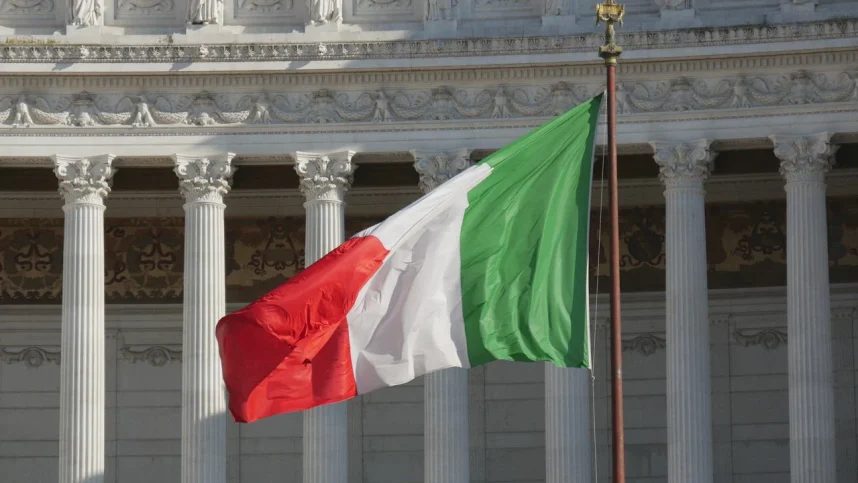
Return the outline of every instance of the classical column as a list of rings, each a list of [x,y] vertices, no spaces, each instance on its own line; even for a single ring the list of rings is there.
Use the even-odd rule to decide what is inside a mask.
[[[468,373],[466,369],[452,368],[427,374],[424,379],[424,483],[460,483],[469,481]],[[425,194],[470,166],[470,150],[463,149],[449,152],[431,152],[412,150],[415,161],[415,168],[420,176],[419,187]]]
[[[295,169],[300,177],[300,189],[305,196],[306,222],[305,265],[310,265],[344,242],[344,196],[349,187],[355,167],[352,162],[353,151],[344,151],[327,154],[297,152]],[[304,413],[303,434],[303,482],[308,483],[348,483],[348,414],[346,401],[312,408]]]
[[[546,462],[546,483],[590,483],[593,479],[593,452],[591,401],[591,373],[589,369],[569,368],[561,368],[551,364],[545,364],[545,426]]]
[[[665,185],[666,213],[666,323],[668,483],[705,483],[713,481],[713,464],[708,297],[704,197],[703,183],[709,174],[714,154],[709,148],[711,140],[699,140],[691,143],[651,143],[655,153],[655,160],[660,167],[660,178]]]
[[[175,171],[179,178],[179,190],[185,199],[184,284],[182,389],[182,483],[226,483],[226,397],[215,331],[216,324],[225,313],[225,245],[223,196],[229,191],[231,177],[234,170],[231,165],[232,153],[207,156],[174,155]]]
[[[836,478],[835,457],[835,420],[833,394],[832,332],[830,314],[825,172],[832,166],[836,147],[831,145],[827,132],[804,137],[772,136],[776,155],[781,161],[780,171],[786,181],[787,213],[787,286],[790,441],[790,457],[791,479],[792,483],[834,483]]]
[[[59,483],[100,483],[104,481],[105,459],[105,410],[104,249],[104,199],[110,191],[110,182],[113,174],[111,154],[85,158],[56,155],[53,159],[55,173],[59,180],[59,191],[65,199],[62,305],[61,326],[61,350],[59,457]]]

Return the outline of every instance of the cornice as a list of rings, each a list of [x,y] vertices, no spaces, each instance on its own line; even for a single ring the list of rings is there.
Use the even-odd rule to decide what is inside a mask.
[[[285,71],[256,72],[240,69],[222,72],[198,73],[181,72],[134,74],[101,73],[97,76],[67,75],[53,71],[46,75],[16,74],[10,70],[0,78],[0,91],[29,91],[35,89],[48,89],[54,92],[76,93],[80,91],[165,90],[174,92],[222,89],[252,89],[263,85],[270,88],[310,86],[314,88],[363,85],[408,86],[431,86],[440,83],[488,83],[529,84],[535,80],[564,79],[569,81],[594,80],[604,82],[604,66],[595,62],[577,63],[568,61],[554,64],[536,63],[532,61],[506,66],[495,66],[476,63],[462,67],[449,66],[443,69],[419,68],[398,68],[394,65],[388,68],[356,71]],[[706,77],[729,74],[751,74],[819,68],[838,68],[854,71],[858,53],[853,46],[838,49],[824,48],[817,49],[809,48],[783,53],[770,53],[764,52],[702,56],[683,58],[625,60],[618,66],[618,78],[622,81],[654,77],[671,79],[696,74]],[[0,44],[0,52],[10,47]]]
[[[160,63],[278,61],[285,62],[306,61],[479,56],[505,56],[594,52],[603,41],[601,33],[592,32],[572,35],[520,36],[514,37],[379,41],[284,43],[177,44],[145,45],[65,44],[10,37],[0,49],[0,63]],[[618,33],[618,42],[628,51],[687,48],[810,41],[858,37],[858,19],[839,20],[773,25],[752,25]]]

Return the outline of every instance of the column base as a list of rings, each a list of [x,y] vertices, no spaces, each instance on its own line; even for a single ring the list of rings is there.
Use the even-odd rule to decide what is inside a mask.
[[[424,20],[424,30],[428,33],[435,35],[442,34],[452,34],[456,32],[457,28],[457,20]]]
[[[557,32],[570,30],[576,26],[577,17],[573,15],[547,15],[542,17],[542,22],[543,30],[553,33]]]
[[[188,24],[186,27],[186,32],[183,37],[187,42],[194,43],[209,43],[222,42],[223,40],[224,29],[222,25],[211,23],[207,24]],[[180,33],[173,37],[178,38],[182,37]]]
[[[66,40],[70,43],[101,43],[103,32],[103,26],[77,27],[69,24],[66,28]]]
[[[341,30],[342,23],[340,20],[335,22],[327,22],[323,24],[307,24],[305,27],[305,34],[323,33],[338,32]]]
[[[686,9],[665,9],[661,10],[661,27],[670,29],[675,28],[680,28],[697,27],[702,25],[701,19],[696,18],[696,11],[692,8],[688,8]]]

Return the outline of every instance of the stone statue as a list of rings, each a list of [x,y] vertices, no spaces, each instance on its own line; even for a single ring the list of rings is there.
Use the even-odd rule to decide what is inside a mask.
[[[453,7],[457,4],[456,0],[427,0],[426,20],[447,20],[451,19],[451,12]]]
[[[189,0],[188,7],[188,23],[195,25],[217,24],[221,23],[221,16],[223,8],[223,0]]]
[[[545,0],[544,7],[544,16],[560,16],[568,14],[568,0]]]
[[[71,0],[71,4],[68,13],[68,24],[77,27],[87,27],[101,25],[101,21],[103,8],[102,0]]]
[[[660,7],[663,10],[680,10],[685,8],[689,6],[689,0],[656,0],[656,5]]]
[[[339,22],[342,20],[341,11],[341,0],[307,0],[307,4],[309,15],[309,25],[322,25],[331,22]]]

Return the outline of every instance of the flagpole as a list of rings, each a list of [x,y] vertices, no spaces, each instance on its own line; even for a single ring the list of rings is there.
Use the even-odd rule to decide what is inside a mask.
[[[604,60],[607,73],[607,118],[608,130],[607,137],[609,169],[609,204],[611,229],[610,238],[610,267],[611,291],[610,295],[612,395],[612,470],[614,483],[625,483],[624,438],[622,376],[622,352],[620,298],[619,239],[618,190],[616,124],[616,69],[622,49],[615,41],[614,23],[621,23],[624,15],[624,6],[616,4],[614,0],[608,0],[596,6],[597,25],[599,21],[606,22],[605,44],[599,47],[599,56]]]

